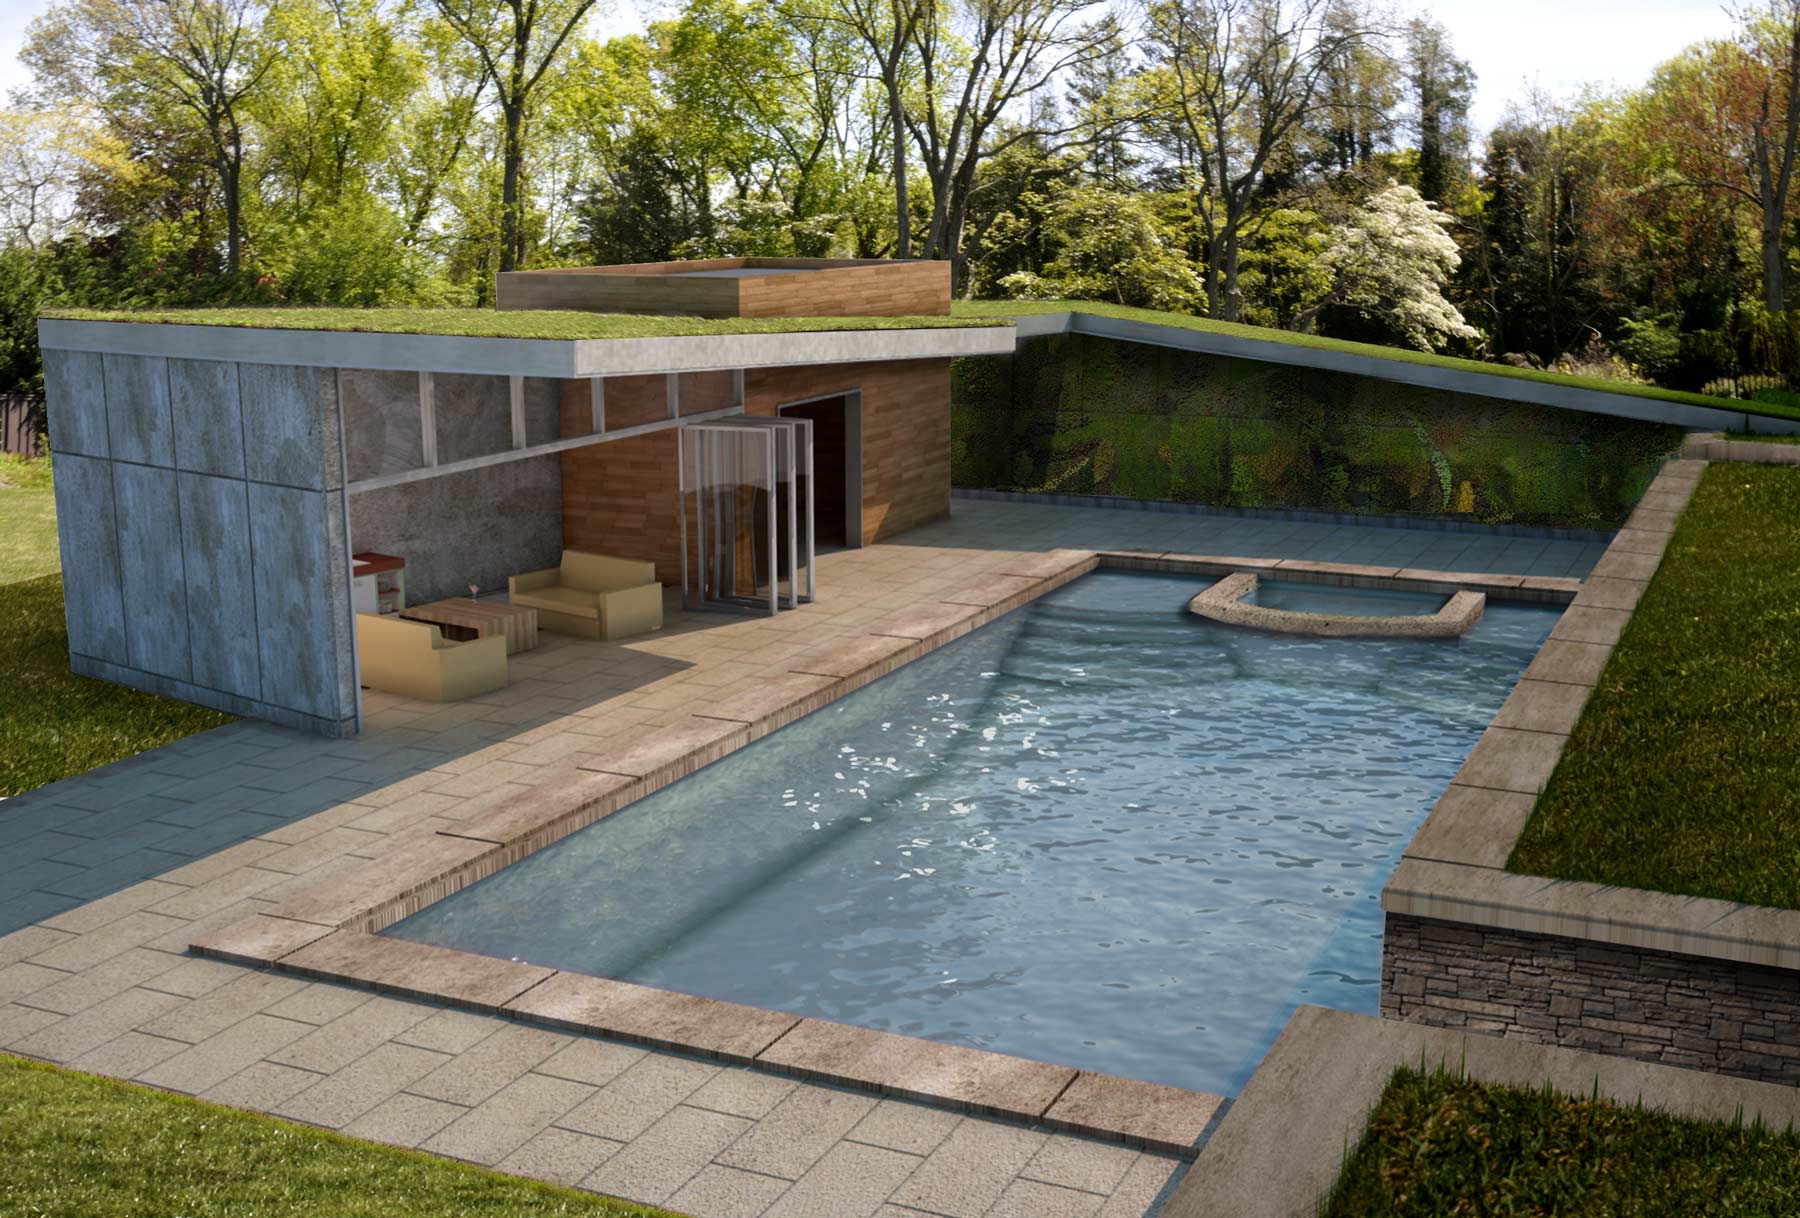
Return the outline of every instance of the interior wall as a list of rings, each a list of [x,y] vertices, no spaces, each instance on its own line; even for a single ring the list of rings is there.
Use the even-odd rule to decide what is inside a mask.
[[[507,576],[557,565],[563,543],[563,495],[558,456],[550,454],[350,495],[350,525],[353,550],[393,554],[406,560],[407,598],[411,604],[468,594],[472,582],[485,592],[505,589]]]
[[[781,404],[860,388],[862,398],[863,543],[886,538],[948,514],[950,483],[950,360],[917,360],[807,366],[746,371],[744,389],[747,414],[774,416]],[[561,454],[564,542],[571,548],[656,562],[658,578],[669,585],[679,582],[679,537],[675,510],[677,442],[674,432],[661,432],[579,448]],[[565,395],[583,393],[586,382],[568,382]],[[613,426],[613,392],[608,389],[608,423]]]

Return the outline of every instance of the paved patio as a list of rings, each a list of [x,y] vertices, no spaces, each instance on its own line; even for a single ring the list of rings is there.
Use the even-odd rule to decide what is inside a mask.
[[[619,645],[558,639],[513,657],[514,683],[496,695],[443,707],[370,694],[363,736],[337,742],[243,721],[0,803],[0,1048],[652,1203],[708,1218],[736,1215],[1145,1215],[1177,1171],[1174,1159],[992,1121],[196,958],[187,943],[378,858],[390,836],[458,826],[622,740],[651,739],[790,674],[797,658],[856,647],[872,623],[932,607],[1032,553],[1058,548],[1128,548],[1551,576],[1585,576],[1603,545],[1427,531],[959,501],[951,518],[889,543],[820,559],[820,603],[771,619],[672,612],[664,633]]]

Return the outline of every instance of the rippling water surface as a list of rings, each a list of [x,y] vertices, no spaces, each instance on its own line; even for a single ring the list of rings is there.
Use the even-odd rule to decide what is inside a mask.
[[[1299,1002],[1375,1013],[1382,925],[1377,896],[1404,846],[1549,631],[1555,610],[1491,603],[1476,630],[1460,641],[1296,640],[1207,623],[1183,611],[1204,578],[1095,573],[422,912],[386,934],[1219,1093],[1235,1094]],[[1427,612],[1442,599],[1265,584],[1263,604],[1368,613]]]

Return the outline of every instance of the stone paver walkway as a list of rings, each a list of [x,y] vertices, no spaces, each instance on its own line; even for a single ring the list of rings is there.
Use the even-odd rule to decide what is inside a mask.
[[[785,672],[794,657],[858,638],[866,625],[976,584],[1022,553],[1061,547],[1149,549],[1581,577],[1601,552],[1598,544],[959,500],[952,518],[889,543],[821,558],[819,603],[773,619],[672,612],[664,633],[616,645],[557,638],[512,658],[514,683],[493,696],[441,707],[370,694],[363,736],[332,742],[245,720],[0,804],[0,1047],[357,1134],[673,1207],[701,1218],[749,1215],[1130,1216],[1148,1213],[1177,1167],[1166,1157],[767,1075],[188,956],[187,943],[378,856],[390,835],[455,826],[547,779],[602,740],[656,732]]]

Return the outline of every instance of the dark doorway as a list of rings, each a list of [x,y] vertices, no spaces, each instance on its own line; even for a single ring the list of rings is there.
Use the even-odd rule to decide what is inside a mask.
[[[848,393],[780,407],[780,416],[810,419],[813,425],[813,484],[811,488],[817,547],[861,546],[860,477],[860,395]]]

